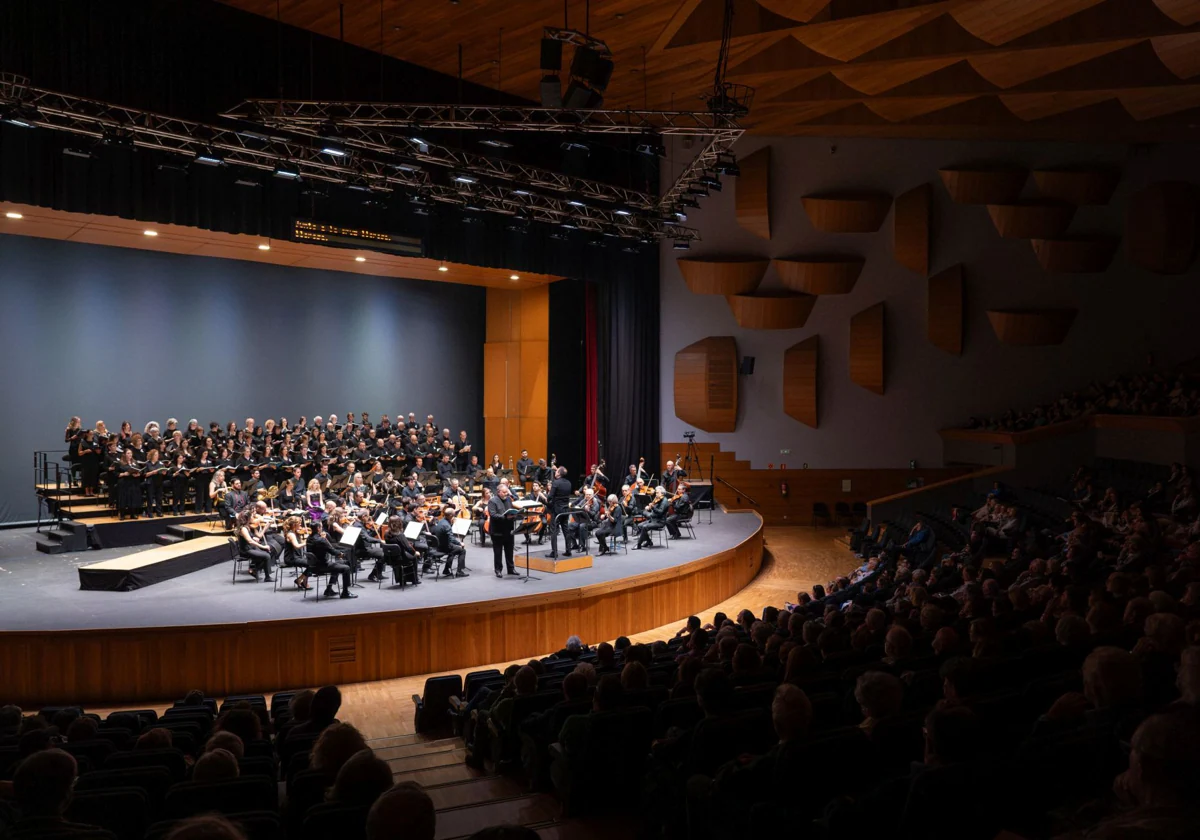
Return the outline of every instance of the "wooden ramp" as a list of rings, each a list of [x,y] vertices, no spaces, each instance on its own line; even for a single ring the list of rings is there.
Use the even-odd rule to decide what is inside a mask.
[[[204,536],[175,544],[153,548],[124,556],[80,567],[79,574],[81,590],[132,591],[230,560],[227,539],[222,536]]]

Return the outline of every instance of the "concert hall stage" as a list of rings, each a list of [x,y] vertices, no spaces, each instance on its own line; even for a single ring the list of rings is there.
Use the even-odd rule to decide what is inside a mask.
[[[716,513],[696,517],[696,539],[671,540],[668,546],[595,558],[593,568],[558,574],[532,572],[539,580],[493,577],[491,548],[468,545],[469,578],[425,579],[420,586],[378,588],[361,577],[356,599],[315,599],[316,585],[305,599],[286,573],[283,592],[242,574],[235,582],[228,561],[133,592],[80,591],[78,567],[131,554],[130,549],[108,549],[77,554],[45,555],[35,551],[30,529],[0,533],[0,668],[9,686],[4,699],[25,703],[168,700],[198,685],[215,694],[372,680],[454,669],[550,653],[574,632],[590,643],[656,627],[717,603],[743,588],[757,574],[762,558],[762,521],[756,513]]]

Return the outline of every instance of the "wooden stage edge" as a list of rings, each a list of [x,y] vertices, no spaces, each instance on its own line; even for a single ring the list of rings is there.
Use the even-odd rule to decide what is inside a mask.
[[[371,681],[460,669],[545,655],[560,648],[571,633],[593,643],[660,627],[730,598],[753,580],[763,564],[763,528],[760,516],[757,529],[738,545],[680,566],[578,588],[484,602],[377,613],[197,626],[0,633],[0,674],[4,674],[3,700],[28,707],[51,703],[134,703],[172,700],[197,687],[212,696]]]

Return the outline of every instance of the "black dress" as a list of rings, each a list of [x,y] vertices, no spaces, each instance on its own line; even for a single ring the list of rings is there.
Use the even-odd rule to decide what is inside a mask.
[[[117,463],[117,501],[118,513],[122,518],[127,515],[137,515],[140,511],[142,504],[142,477],[140,469],[137,464]]]
[[[99,444],[95,441],[84,440],[79,442],[78,457],[80,465],[82,486],[93,491],[98,490],[99,482],[101,454]]]

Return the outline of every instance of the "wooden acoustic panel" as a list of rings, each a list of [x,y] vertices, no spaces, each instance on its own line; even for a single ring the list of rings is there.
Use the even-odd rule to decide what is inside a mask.
[[[818,231],[830,233],[868,233],[877,231],[885,220],[892,199],[887,194],[872,192],[846,192],[804,196],[802,202],[813,226]]]
[[[1027,170],[1018,168],[959,168],[955,167],[938,170],[942,180],[953,201],[964,204],[1002,204],[1015,201],[1020,194],[1028,175]]]
[[[787,292],[761,292],[751,295],[732,295],[725,298],[739,326],[749,329],[792,329],[804,326],[817,300],[817,296]]]
[[[748,294],[758,287],[769,265],[769,260],[752,258],[680,258],[677,262],[689,290],[696,294],[730,295],[735,294]]]
[[[1055,239],[1032,239],[1031,244],[1040,264],[1047,272],[1065,274],[1088,273],[1101,273],[1107,270],[1115,253],[1119,240],[1114,237],[1097,236],[1093,237],[1075,237]]]
[[[1034,239],[1046,239],[1059,237],[1066,231],[1070,224],[1076,209],[1073,205],[1055,202],[1023,202],[1010,204],[988,204],[988,211],[998,232],[1005,238]]]
[[[988,310],[988,316],[996,335],[1003,343],[1016,346],[1041,346],[1062,344],[1078,311],[1074,309],[1037,309],[1035,310]]]
[[[783,370],[783,391],[784,411],[791,417],[813,428],[818,428],[818,379],[819,357],[819,336],[815,335],[785,350]]]
[[[947,352],[960,356],[963,348],[964,314],[964,283],[963,266],[957,263],[928,279],[927,286],[927,336],[931,344]]]
[[[1115,168],[1097,167],[1099,168],[1071,168],[1034,170],[1033,177],[1039,193],[1042,197],[1075,205],[1104,205],[1108,203],[1120,179],[1120,171]]]
[[[1125,234],[1126,252],[1131,262],[1154,273],[1172,275],[1185,273],[1196,256],[1197,246],[1197,227],[1200,220],[1200,201],[1197,196],[1199,190],[1195,185],[1181,182],[1157,182],[1131,196],[1126,211]]]
[[[676,416],[688,423],[708,432],[731,432],[735,430],[737,418],[738,384],[737,378],[738,360],[736,341],[732,336],[706,338],[687,347],[676,353],[674,372],[674,396]]]
[[[930,242],[931,185],[922,184],[898,196],[895,201],[893,217],[893,252],[896,260],[905,267],[924,276],[928,274]]]
[[[735,191],[736,218],[741,227],[759,237],[768,241],[771,237],[770,214],[770,147],[767,146],[738,161],[739,174],[736,180]]]
[[[880,302],[854,315],[850,323],[849,361],[851,378],[853,382],[870,391],[882,395],[884,391],[884,303]]]
[[[852,290],[864,265],[864,258],[850,255],[816,255],[786,259],[777,259],[773,261],[778,275],[782,283],[791,290],[810,295],[847,294]]]

